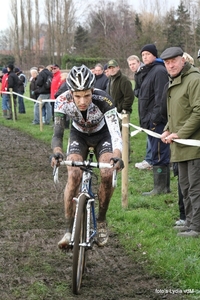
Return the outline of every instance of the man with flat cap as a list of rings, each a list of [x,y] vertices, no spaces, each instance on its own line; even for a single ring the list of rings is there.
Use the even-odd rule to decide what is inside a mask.
[[[168,121],[161,136],[163,143],[170,144],[171,152],[171,162],[178,162],[179,182],[184,199],[184,203],[186,216],[186,221],[185,226],[180,226],[178,236],[183,237],[200,237],[200,154],[200,147],[196,146],[186,145],[182,143],[178,143],[178,139],[186,139],[190,145],[190,140],[200,140],[200,75],[199,70],[186,61],[183,55],[183,50],[179,47],[169,47],[159,56],[164,60],[165,66],[169,75],[169,84],[167,92],[167,115]]]

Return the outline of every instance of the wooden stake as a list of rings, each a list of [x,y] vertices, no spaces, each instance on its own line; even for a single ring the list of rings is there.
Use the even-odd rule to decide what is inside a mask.
[[[40,131],[43,131],[43,127],[42,116],[42,100],[43,99],[39,98],[40,103],[39,104],[39,112],[40,126]]]
[[[11,94],[10,93],[11,103],[12,116],[14,123],[16,121],[15,116],[15,108],[14,104],[15,106],[13,94],[13,89],[11,88],[10,87],[9,91]]]
[[[123,208],[127,208],[128,206],[128,169],[129,151],[129,126],[127,126],[129,124],[129,114],[122,114],[122,136],[123,144],[122,159],[124,162],[125,167],[124,168],[122,171],[122,206]],[[127,125],[125,126],[123,125]]]

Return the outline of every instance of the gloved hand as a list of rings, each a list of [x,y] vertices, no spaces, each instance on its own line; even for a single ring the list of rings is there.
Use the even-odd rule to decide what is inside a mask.
[[[57,167],[59,166],[61,161],[64,159],[64,155],[62,153],[58,152],[56,153],[51,155],[50,158],[51,166],[54,167],[56,166]]]
[[[114,167],[116,169],[120,171],[124,168],[124,163],[122,159],[117,157],[114,157],[110,159],[110,161]]]

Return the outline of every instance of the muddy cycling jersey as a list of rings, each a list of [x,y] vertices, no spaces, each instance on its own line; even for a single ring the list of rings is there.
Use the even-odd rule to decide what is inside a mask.
[[[87,110],[84,118],[82,113],[77,107],[73,99],[71,91],[67,91],[62,94],[56,99],[54,111],[55,111],[55,116],[58,115],[63,114],[67,115],[71,118],[73,127],[81,132],[89,135],[96,132],[100,131],[106,124],[110,133],[112,141],[113,149],[117,149],[122,150],[122,142],[118,119],[115,108],[109,95],[103,91],[98,89],[94,89],[92,96],[92,101],[89,106]]]

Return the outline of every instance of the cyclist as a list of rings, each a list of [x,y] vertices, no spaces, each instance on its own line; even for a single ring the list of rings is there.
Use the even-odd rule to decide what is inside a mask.
[[[59,161],[63,160],[63,153],[62,146],[66,115],[68,115],[72,121],[67,152],[67,160],[82,161],[86,159],[89,147],[94,147],[95,154],[98,162],[108,162],[115,163],[115,167],[118,171],[122,169],[124,165],[121,159],[122,140],[117,115],[111,97],[103,91],[94,88],[95,80],[95,75],[84,65],[77,67],[73,67],[68,75],[67,82],[69,89],[58,97],[55,102],[55,111],[54,132],[52,140],[52,147],[54,155],[52,157],[51,163],[52,167],[59,165]],[[65,235],[58,243],[59,248],[67,248],[71,239],[71,234],[74,216],[74,207],[72,199],[77,195],[82,176],[82,171],[77,167],[67,167],[68,171],[68,178],[64,193],[64,200],[66,223],[67,226]],[[113,191],[112,184],[112,169],[100,169],[101,179],[98,193],[99,203],[99,214],[97,220],[98,233],[97,238],[97,242],[99,246],[103,246],[107,243],[108,237],[107,229],[106,214]]]

